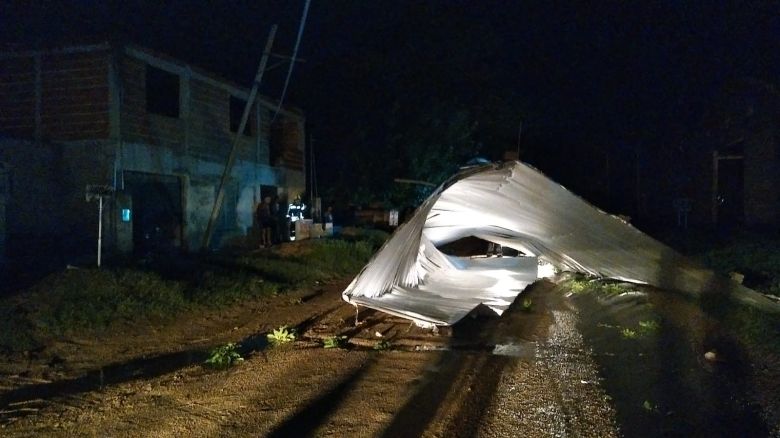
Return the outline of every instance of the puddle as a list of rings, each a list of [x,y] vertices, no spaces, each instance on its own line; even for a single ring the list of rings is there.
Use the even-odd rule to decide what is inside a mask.
[[[514,357],[529,360],[534,360],[536,357],[537,346],[535,342],[529,342],[525,343],[520,343],[498,344],[494,346],[492,353],[493,355]]]

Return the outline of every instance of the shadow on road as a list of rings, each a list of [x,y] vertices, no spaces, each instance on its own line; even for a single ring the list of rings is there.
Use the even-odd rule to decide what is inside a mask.
[[[503,372],[515,359],[484,352],[453,351],[444,352],[426,375],[423,384],[398,412],[383,433],[383,437],[408,436],[420,436],[436,418],[437,413],[447,401],[448,395],[454,396],[461,392],[462,399],[458,402],[451,401],[453,412],[451,423],[446,425],[446,436],[472,436],[477,432],[480,422],[495,395]],[[544,282],[539,282],[532,285],[522,293],[500,318],[496,316],[467,317],[452,327],[452,344],[491,345],[507,340],[524,342],[530,338],[546,312],[545,291],[551,286]],[[528,298],[536,302],[535,316],[522,309],[521,301]]]
[[[346,398],[356,384],[376,362],[377,356],[375,355],[359,368],[350,374],[331,390],[308,404],[283,422],[267,436],[272,437],[310,436],[337,409],[342,400]]]

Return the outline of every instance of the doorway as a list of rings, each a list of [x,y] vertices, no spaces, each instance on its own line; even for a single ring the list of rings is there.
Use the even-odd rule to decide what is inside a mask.
[[[133,209],[132,215],[133,239],[133,245],[135,253],[143,253],[163,251],[182,247],[182,226],[183,222],[181,180],[177,176],[128,171],[124,171],[124,191],[131,196]]]
[[[715,150],[713,159],[714,175],[713,182],[714,188],[713,219],[716,224],[726,226],[741,225],[744,221],[744,160],[741,154],[720,155]]]

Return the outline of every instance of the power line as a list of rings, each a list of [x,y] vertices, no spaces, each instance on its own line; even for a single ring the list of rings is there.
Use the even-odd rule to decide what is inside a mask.
[[[306,0],[298,32],[296,41],[292,55],[290,64],[279,101],[273,117],[272,116],[271,123],[273,123],[276,119],[278,114],[281,109],[286,94],[293,69],[295,64],[300,43],[305,26],[311,0]]]

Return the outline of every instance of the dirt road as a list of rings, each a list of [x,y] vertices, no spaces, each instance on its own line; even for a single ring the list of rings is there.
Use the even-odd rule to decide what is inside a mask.
[[[557,295],[549,293],[552,283],[539,283],[526,292],[534,304],[530,312],[513,307],[505,318],[476,317],[438,334],[410,327],[408,323],[364,308],[359,315],[360,325],[354,327],[355,309],[340,301],[339,284],[297,306],[281,306],[277,311],[257,313],[267,319],[254,325],[263,328],[282,320],[299,325],[299,340],[289,347],[269,349],[258,343],[245,362],[227,371],[211,371],[197,365],[167,368],[154,374],[138,360],[139,376],[104,380],[104,387],[95,389],[89,385],[67,385],[45,391],[47,383],[38,384],[38,391],[5,392],[2,434],[8,436],[411,436],[616,436],[615,414],[599,381],[596,367],[575,327],[576,316]],[[316,339],[331,334],[350,335],[353,347],[347,350],[323,349]],[[378,341],[377,333],[392,346],[379,352],[369,348]]]

